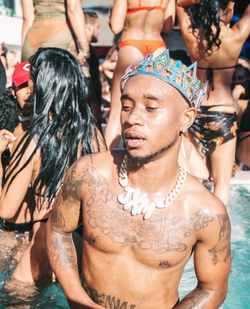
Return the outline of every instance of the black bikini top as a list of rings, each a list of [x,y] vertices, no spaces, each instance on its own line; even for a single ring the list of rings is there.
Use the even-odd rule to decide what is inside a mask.
[[[235,68],[235,64],[234,66],[225,67],[217,68],[205,67],[207,68],[203,67],[197,67],[197,69],[204,70],[206,70],[206,78],[209,82],[208,92],[207,99],[209,98],[210,93],[211,89],[212,91],[214,90],[213,75],[213,71],[215,70],[219,70],[230,69]]]

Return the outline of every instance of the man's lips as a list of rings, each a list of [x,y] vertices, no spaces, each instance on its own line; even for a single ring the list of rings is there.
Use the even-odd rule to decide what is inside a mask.
[[[135,148],[141,146],[145,141],[145,137],[141,134],[137,132],[128,132],[124,134],[124,138],[126,143],[128,147]]]

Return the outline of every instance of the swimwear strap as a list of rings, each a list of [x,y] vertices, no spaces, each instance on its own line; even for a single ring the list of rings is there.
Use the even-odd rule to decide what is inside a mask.
[[[40,222],[43,223],[47,223],[47,222],[49,218],[46,218],[42,219],[33,221],[33,225],[36,223]]]
[[[9,222],[1,218],[0,219],[0,228],[1,228],[6,231],[16,231],[20,233],[21,233],[32,230],[33,223],[32,221],[23,223],[15,223]]]
[[[239,139],[239,143],[243,141],[245,139],[249,137],[250,137],[250,134],[247,135],[243,137],[244,138]]]
[[[207,93],[207,99],[209,99],[210,93],[210,88],[213,92],[214,89],[213,74],[214,69],[215,70],[219,70],[230,69],[235,68],[235,66],[223,67],[219,68],[203,67],[198,67],[197,65],[197,69],[204,70],[208,71],[206,73],[206,80],[209,81],[209,85]]]
[[[228,69],[235,68],[235,66],[224,67],[218,68],[204,67],[199,67],[197,66],[198,69],[205,70],[209,69],[213,71],[214,70],[219,70]]]
[[[153,10],[160,10],[163,14],[165,13],[165,9],[163,7],[159,6],[144,6],[146,7],[141,7],[132,9],[128,11],[127,10],[127,15],[132,14],[136,12],[138,12],[144,10],[150,11]]]

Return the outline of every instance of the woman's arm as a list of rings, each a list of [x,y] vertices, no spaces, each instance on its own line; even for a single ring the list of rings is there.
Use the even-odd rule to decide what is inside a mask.
[[[244,13],[242,17],[237,23],[233,25],[232,29],[235,30],[235,29],[238,30],[239,33],[238,38],[241,38],[242,42],[246,42],[245,41],[250,34],[250,4],[249,4]]]
[[[89,53],[89,44],[87,39],[85,19],[80,0],[66,0],[66,3],[67,15],[74,33],[79,44],[80,49]],[[78,59],[79,61],[82,59]]]
[[[185,32],[191,25],[191,21],[190,16],[188,12],[188,7],[193,4],[192,1],[188,0],[177,0],[177,4],[176,9],[178,20],[181,30],[181,31],[185,33]]]
[[[181,7],[186,8],[194,4],[195,4],[201,3],[201,0],[177,0],[177,5]]]
[[[165,17],[164,15],[165,20],[163,25],[162,32],[169,33],[171,32],[175,22],[176,9],[176,5],[175,0],[170,0],[170,1],[165,12]]]
[[[109,23],[111,29],[114,34],[118,34],[122,31],[124,24],[126,16],[127,10],[127,0],[114,0],[114,4],[112,10],[110,18]]]
[[[1,156],[6,149],[11,146],[11,142],[15,141],[15,139],[16,139],[12,133],[7,130],[3,129],[0,132],[0,194],[1,196],[2,187],[3,169],[2,163]]]
[[[30,144],[24,154],[20,162],[13,172],[11,176],[4,185],[2,189],[2,192],[0,200],[0,216],[4,219],[9,220],[15,218],[17,215],[24,199],[31,181],[33,173],[35,159],[35,155],[27,166],[16,176],[14,180],[10,183],[12,176],[16,174],[16,173],[26,162],[37,145],[32,140]],[[21,137],[16,140],[13,149],[20,143]],[[11,163],[14,161],[12,159]]]
[[[22,36],[21,47],[22,47],[26,36],[29,29],[32,25],[35,17],[34,10],[33,0],[22,0],[23,16]]]

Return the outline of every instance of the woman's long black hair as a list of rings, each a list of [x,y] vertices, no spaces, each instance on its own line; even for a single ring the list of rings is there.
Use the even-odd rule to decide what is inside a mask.
[[[205,39],[207,43],[206,52],[212,52],[212,48],[215,46],[219,49],[221,42],[219,37],[221,28],[220,27],[221,18],[220,17],[220,10],[225,11],[229,3],[233,0],[201,0],[201,4],[193,4],[190,10],[192,22],[194,27],[196,26],[201,27],[205,30]],[[216,29],[216,32],[212,28],[213,25]],[[227,15],[227,12],[223,13]]]
[[[33,93],[34,107],[34,123],[28,130],[13,153],[11,159],[11,164],[6,172],[7,176],[4,180],[5,183],[11,176],[10,185],[15,178],[28,164],[38,149],[41,151],[41,165],[40,172],[34,184],[34,190],[44,194],[43,203],[48,197],[50,204],[61,184],[65,171],[76,160],[80,144],[82,156],[92,152],[91,144],[92,136],[92,132],[96,132],[96,124],[87,102],[87,80],[78,61],[68,51],[57,48],[44,48],[37,51],[35,55],[30,58],[30,77],[34,87]],[[18,171],[14,173],[15,169],[18,165],[32,139],[36,140],[36,148],[23,166]]]

